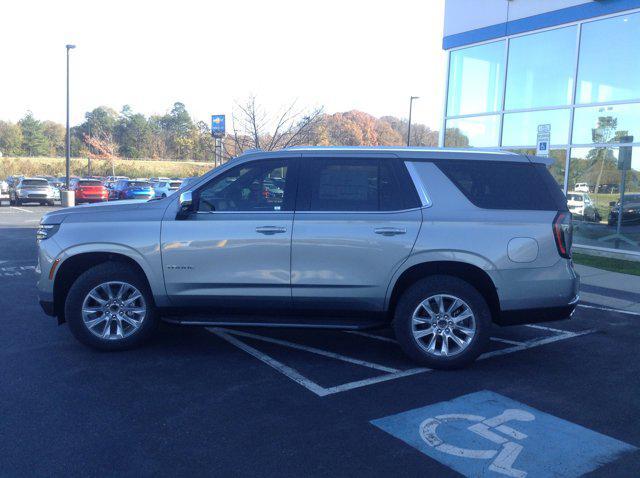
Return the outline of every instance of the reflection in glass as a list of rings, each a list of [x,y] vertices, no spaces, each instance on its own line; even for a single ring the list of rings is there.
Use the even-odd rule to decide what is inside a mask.
[[[574,243],[584,245],[640,251],[640,147],[632,148],[632,160],[629,168],[624,171],[620,169],[622,165],[619,161],[619,148],[615,147],[601,148],[573,148],[570,155],[569,188],[568,198],[574,193],[586,193],[590,201],[590,208],[581,214],[579,203],[568,203],[574,216]],[[617,229],[621,198],[623,203],[622,208],[623,213],[620,231]],[[622,177],[626,177],[624,184],[624,197],[622,193]]]
[[[445,139],[445,147],[497,147],[498,145],[499,115],[489,115],[483,116],[447,120],[446,124]]]
[[[547,124],[551,124],[551,144],[561,145],[568,144],[569,125],[570,113],[568,109],[550,110],[520,113],[512,113],[504,115],[503,135],[502,146],[524,146],[535,145],[537,141],[537,131],[538,125]]]
[[[548,169],[562,190],[564,190],[564,180],[567,151],[564,149],[552,149],[550,152],[550,158],[554,160],[553,164],[549,165]],[[525,148],[523,149],[509,149],[509,151],[527,155],[536,155],[536,148]]]
[[[618,142],[622,136],[634,135],[635,141],[640,142],[640,104],[630,104],[628,105],[616,105],[592,107],[576,108],[575,110],[572,143],[577,144]]]
[[[640,62],[637,55],[640,50],[640,12],[586,23],[582,27],[582,31],[578,77],[577,103],[604,102],[640,98]]]
[[[498,111],[501,107],[502,94],[504,77],[504,61],[505,41],[500,41],[483,45],[452,51],[450,57],[447,109],[448,116]]]
[[[562,105],[570,105],[573,91],[576,37],[576,26],[566,27],[510,39],[507,79],[506,101],[505,110]]]

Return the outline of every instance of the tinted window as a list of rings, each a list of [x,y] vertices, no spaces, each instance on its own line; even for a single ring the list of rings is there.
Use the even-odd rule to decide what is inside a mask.
[[[22,187],[23,186],[48,186],[48,182],[46,180],[42,179],[26,179],[21,182]]]
[[[286,160],[267,161],[257,161],[238,166],[211,181],[198,191],[198,211],[206,212],[215,211],[279,211],[292,210],[291,204],[295,193],[287,179],[289,167]]]
[[[146,188],[151,187],[151,184],[148,182],[134,181],[130,181],[126,183],[127,188],[128,187],[139,187]]]
[[[543,164],[538,164],[495,161],[471,160],[466,161],[446,160],[435,163],[471,202],[478,207],[490,209],[523,210],[566,210],[566,200],[561,190]]]
[[[96,180],[82,180],[78,181],[78,183],[79,186],[102,186],[102,184],[100,181]]]
[[[180,187],[182,183],[180,182],[172,182],[170,183],[169,184],[169,188],[178,188]]]
[[[404,208],[403,201],[403,196],[397,183],[392,162],[388,160],[364,159],[329,159],[312,159],[309,174],[309,210],[316,211],[366,211],[399,210]]]

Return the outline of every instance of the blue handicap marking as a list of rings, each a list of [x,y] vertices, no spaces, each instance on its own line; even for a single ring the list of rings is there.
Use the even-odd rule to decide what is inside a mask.
[[[527,476],[536,477],[571,477],[580,476],[618,458],[621,454],[637,450],[636,447],[532,408],[503,396],[489,391],[483,391],[374,420],[372,424],[407,443],[421,452],[466,476],[473,477],[487,476],[523,478]]]

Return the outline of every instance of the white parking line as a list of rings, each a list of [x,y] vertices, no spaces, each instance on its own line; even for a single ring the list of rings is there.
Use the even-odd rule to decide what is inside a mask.
[[[359,331],[344,331],[348,333],[387,342],[397,344],[397,342],[395,339],[387,337]],[[512,345],[520,345],[524,343],[521,342],[505,339],[498,337],[490,337],[490,340],[493,341],[507,344]]]
[[[10,209],[14,209],[25,212],[29,213],[33,213],[35,212],[27,209],[26,209],[14,206],[10,206]]]
[[[322,397],[387,381],[418,374],[433,371],[427,368],[415,368],[404,370],[399,370],[373,363],[292,342],[230,329],[214,328],[207,328],[207,330],[253,356],[309,390],[318,396]],[[258,340],[312,353],[350,363],[380,370],[387,370],[390,372],[379,376],[337,385],[332,387],[324,387],[303,375],[299,372],[240,340],[236,336]],[[514,346],[490,352],[481,355],[478,360],[482,360],[512,353],[584,335],[595,332],[595,329],[576,332],[565,331],[544,326],[532,325],[533,328],[554,332],[553,336],[525,342],[507,341],[513,342]],[[390,338],[359,331],[347,331],[349,333],[387,342],[396,342]],[[501,339],[503,343],[508,339]]]
[[[300,350],[346,362],[386,372],[391,373],[399,372],[399,370],[378,364],[357,359],[312,347],[302,345],[287,341],[240,331],[236,330],[225,330],[229,333],[235,335],[284,346],[295,349]]]
[[[638,316],[640,316],[640,313],[636,312],[619,309],[612,308],[600,306],[596,306],[583,304],[578,304],[578,307],[600,310],[604,311],[613,312],[624,314]]]

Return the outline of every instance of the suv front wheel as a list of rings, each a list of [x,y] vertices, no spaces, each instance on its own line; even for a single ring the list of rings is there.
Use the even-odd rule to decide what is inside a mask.
[[[418,281],[403,293],[396,307],[394,319],[394,328],[397,339],[404,351],[416,361],[431,368],[444,369],[459,368],[472,362],[485,350],[490,336],[491,322],[490,311],[484,298],[470,283],[456,277],[443,275],[434,275]]]
[[[78,340],[86,345],[103,350],[119,350],[137,346],[148,338],[155,328],[157,321],[152,295],[146,282],[140,274],[128,265],[120,263],[104,263],[91,268],[79,276],[69,290],[65,304],[65,316],[71,331]]]

